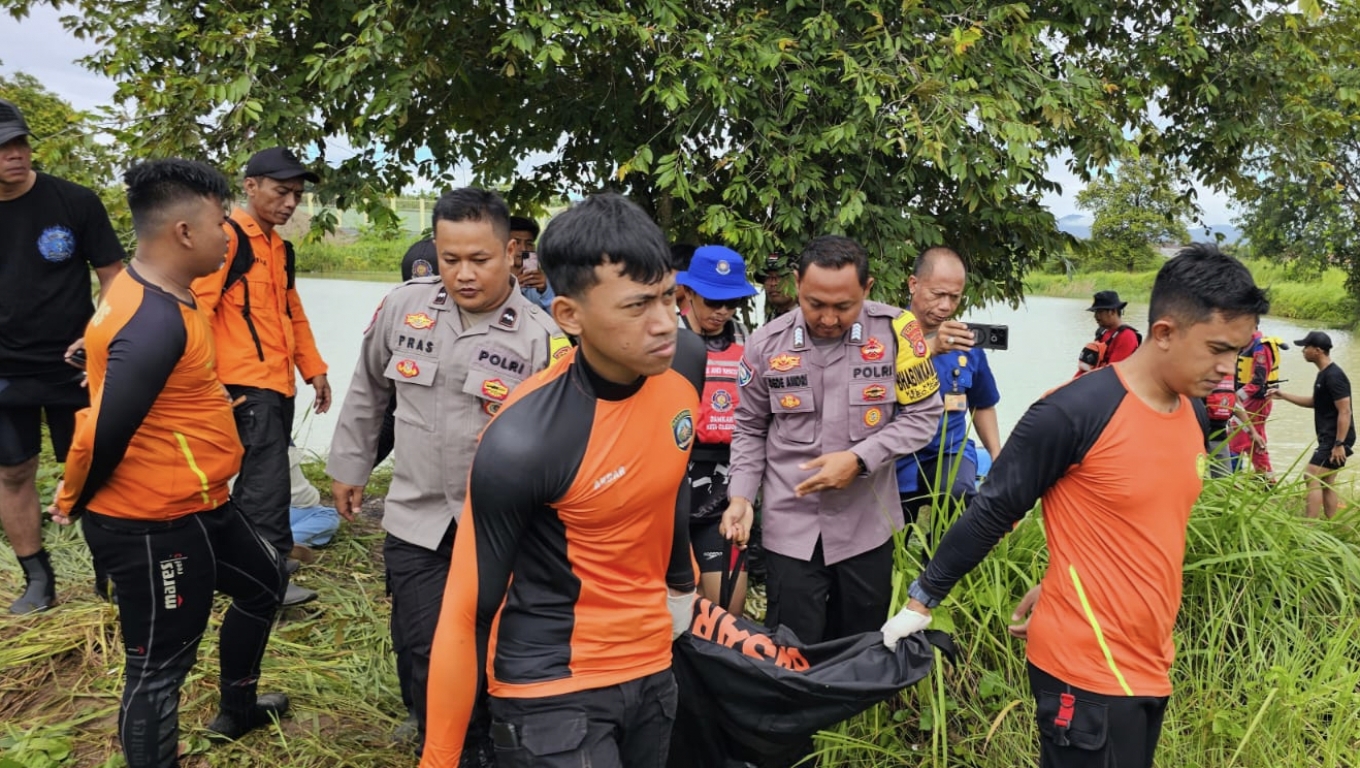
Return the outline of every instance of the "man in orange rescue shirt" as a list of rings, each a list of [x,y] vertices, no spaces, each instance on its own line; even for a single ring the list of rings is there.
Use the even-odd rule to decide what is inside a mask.
[[[124,177],[138,242],[134,259],[104,295],[85,333],[91,407],[80,411],[64,477],[51,514],[64,525],[78,514],[84,516],[83,532],[96,564],[110,576],[119,599],[119,618],[126,656],[119,736],[129,768],[177,766],[179,692],[212,612],[215,589],[233,597],[220,626],[220,713],[207,727],[214,736],[232,740],[286,712],[288,697],[278,693],[256,696],[260,664],[285,584],[282,560],[228,497],[227,481],[238,471],[242,456],[229,396],[217,377],[215,351],[208,319],[196,308],[190,281],[221,266],[228,244],[221,225],[230,195],[225,177],[207,165],[185,160],[159,160],[132,167]]]
[[[1269,310],[1267,298],[1241,263],[1208,244],[1195,244],[1184,249],[1160,269],[1151,294],[1149,337],[1129,359],[1084,376],[1038,400],[1018,423],[976,500],[943,539],[923,575],[909,587],[910,603],[883,627],[890,648],[898,638],[925,626],[932,609],[1041,498],[1049,556],[1048,572],[1015,611],[1018,622],[1033,610],[1032,618],[1010,630],[1025,639],[1040,738],[1040,765],[1044,768],[1151,767],[1171,687],[1169,675],[1174,653],[1172,630],[1179,609],[1187,523],[1209,465],[1204,447],[1208,422],[1199,400],[1235,369],[1238,351],[1250,342],[1258,317]]]
[[[665,765],[678,695],[670,664],[672,641],[690,624],[695,584],[688,534],[686,473],[705,364],[702,345],[690,361],[677,354],[674,280],[665,236],[640,208],[615,194],[590,197],[551,221],[539,242],[541,263],[557,296],[551,307],[558,327],[579,339],[579,347],[517,388],[484,431],[473,464],[431,660],[424,768],[458,767],[471,713],[485,681],[499,766],[583,766],[613,768]]]

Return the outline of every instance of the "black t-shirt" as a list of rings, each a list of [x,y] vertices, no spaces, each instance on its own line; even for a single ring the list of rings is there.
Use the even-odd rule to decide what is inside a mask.
[[[1317,374],[1313,393],[1315,430],[1320,447],[1329,448],[1335,443],[1339,413],[1335,401],[1352,397],[1348,376],[1333,362]],[[1356,441],[1354,420],[1352,415],[1345,442],[1347,446],[1353,447]]]
[[[126,257],[101,201],[91,189],[40,172],[32,189],[17,199],[0,202],[0,377],[35,375],[70,369],[64,361],[65,349],[82,334],[94,311],[90,267],[105,267]]]

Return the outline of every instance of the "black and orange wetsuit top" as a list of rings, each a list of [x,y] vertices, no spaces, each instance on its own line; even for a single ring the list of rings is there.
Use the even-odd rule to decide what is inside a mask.
[[[1187,523],[1208,468],[1204,445],[1207,420],[1201,403],[1182,396],[1178,407],[1170,413],[1155,410],[1130,392],[1116,365],[1095,371],[1060,388],[1035,403],[1018,423],[973,504],[945,536],[919,583],[930,596],[941,598],[1041,499],[1050,562],[1028,630],[1027,656],[1035,666],[1066,683],[1097,693],[1115,696],[1167,696],[1172,692],[1169,676],[1174,654],[1172,634],[1181,599]]]
[[[690,592],[695,588],[683,487],[704,371],[703,348],[679,343],[677,355],[698,355],[694,363],[627,385],[608,383],[588,368],[578,349],[519,386],[484,430],[473,463],[431,659],[426,741],[421,765],[425,768],[455,768],[459,763],[469,718],[484,681],[492,697],[541,698],[620,684],[668,669],[671,664],[671,620],[667,605],[667,587]],[[693,368],[693,377],[676,372]]]
[[[214,346],[208,319],[195,307],[144,281],[133,265],[115,278],[85,332],[91,406],[79,412],[73,442],[66,464],[63,489],[56,503],[62,511],[88,510],[115,517],[154,520],[167,520],[219,507],[228,500],[227,481],[238,472],[243,452],[226,390],[217,378]]]

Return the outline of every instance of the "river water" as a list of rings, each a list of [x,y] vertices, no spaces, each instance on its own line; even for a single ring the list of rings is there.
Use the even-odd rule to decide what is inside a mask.
[[[1092,337],[1095,326],[1085,300],[1031,296],[1017,310],[1002,304],[971,312],[963,319],[1010,326],[1010,350],[988,352],[1002,396],[998,411],[1003,440],[1025,409],[1045,392],[1067,380],[1076,369],[1076,354]],[[360,338],[383,296],[395,286],[369,275],[358,279],[301,277],[297,283],[321,352],[330,367],[329,377],[336,401],[328,414],[316,415],[309,410],[313,397],[309,387],[300,387],[294,440],[306,451],[322,455],[328,451],[331,435],[357,358]],[[1311,452],[1313,443],[1312,412],[1284,402],[1277,402],[1267,428],[1272,457],[1277,470],[1287,469],[1305,450]],[[1308,395],[1317,370],[1305,361],[1297,347],[1284,352],[1281,374],[1284,390]],[[1348,331],[1328,330],[1335,345],[1332,358],[1353,377],[1360,375],[1360,352]],[[1262,320],[1263,331],[1291,342],[1311,330],[1293,321],[1268,316]],[[1147,305],[1130,304],[1125,315],[1126,321],[1143,331],[1146,327]]]

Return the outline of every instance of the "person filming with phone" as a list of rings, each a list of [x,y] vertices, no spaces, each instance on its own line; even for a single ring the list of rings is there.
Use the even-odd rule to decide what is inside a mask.
[[[976,493],[977,461],[976,449],[969,437],[968,418],[971,414],[972,431],[992,458],[1002,450],[996,408],[1000,396],[982,344],[988,341],[981,331],[975,334],[973,327],[953,319],[958,312],[967,280],[966,266],[956,251],[940,246],[926,250],[917,259],[908,283],[911,298],[909,308],[920,324],[929,345],[940,384],[939,396],[945,404],[935,438],[920,451],[897,460],[898,487],[906,522],[916,521],[921,510],[931,510],[937,497],[948,494],[947,510],[961,510]],[[1004,327],[990,327],[987,336],[1004,338]]]
[[[521,216],[510,216],[511,226],[510,235],[517,248],[513,263],[513,272],[520,284],[521,292],[528,300],[549,312],[555,294],[539,264],[536,249],[536,241],[541,229],[534,219]]]

